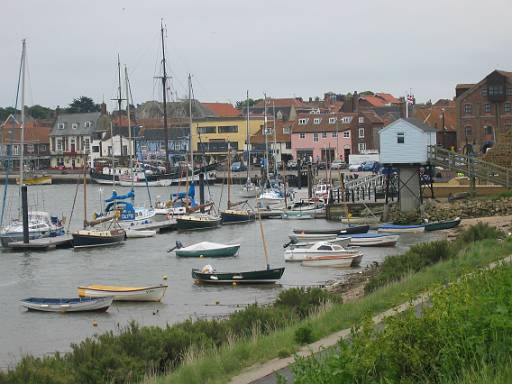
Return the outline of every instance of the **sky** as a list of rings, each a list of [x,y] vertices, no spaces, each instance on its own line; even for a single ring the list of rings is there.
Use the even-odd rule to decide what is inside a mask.
[[[155,77],[161,74],[160,24],[163,19],[166,31],[165,43],[171,91],[178,97],[187,96],[187,76],[191,72],[195,99],[211,102],[235,102],[244,98],[247,90],[252,98],[271,97],[322,97],[327,90],[339,93],[370,90],[389,92],[399,97],[411,90],[418,102],[454,97],[455,84],[477,82],[494,69],[512,70],[511,28],[512,0],[433,0],[429,1],[405,0],[271,0],[256,1],[232,0],[107,0],[2,0],[2,16],[0,23],[0,107],[14,106],[22,38],[27,38],[27,80],[26,105],[67,106],[73,99],[83,95],[91,97],[97,102],[105,101],[109,109],[113,109],[117,90],[117,54],[123,66],[127,65],[134,103],[161,98],[161,83]]]

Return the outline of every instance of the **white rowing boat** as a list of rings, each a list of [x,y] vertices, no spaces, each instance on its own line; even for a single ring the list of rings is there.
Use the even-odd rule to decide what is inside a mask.
[[[167,284],[162,284],[155,286],[131,287],[94,284],[92,285],[78,287],[78,295],[82,298],[97,298],[109,296],[114,298],[112,299],[116,301],[146,301],[157,302],[162,300],[168,286]]]
[[[97,311],[106,311],[111,305],[113,300],[113,296],[104,296],[106,297],[92,298],[91,297],[81,298],[29,298],[21,300],[21,305],[30,310],[49,312],[59,312],[63,313],[72,312]]]
[[[334,256],[349,257],[356,255],[362,254],[358,248],[345,248],[337,244],[333,244],[328,242],[315,242],[312,246],[308,247],[302,247],[289,249],[284,252],[284,257],[285,261],[303,261],[308,260],[314,257]]]

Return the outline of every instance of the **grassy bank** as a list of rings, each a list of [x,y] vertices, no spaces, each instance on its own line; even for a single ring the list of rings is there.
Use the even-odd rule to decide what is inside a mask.
[[[512,265],[502,265],[492,270],[486,270],[467,275],[453,284],[435,290],[431,298],[432,306],[422,309],[422,316],[418,317],[415,309],[409,309],[400,316],[387,318],[383,329],[377,330],[369,320],[353,332],[350,342],[340,340],[338,350],[327,357],[298,359],[294,368],[296,384],[362,383],[428,383],[501,382],[510,372],[512,337],[512,322],[510,316],[512,312]]]
[[[379,287],[360,300],[341,305],[339,298],[317,289],[307,290],[292,289],[283,292],[272,306],[252,305],[231,315],[228,320],[206,320],[188,321],[168,327],[140,327],[134,323],[119,333],[109,332],[74,345],[69,353],[42,358],[26,357],[13,369],[0,375],[0,383],[130,383],[142,381],[164,383],[223,383],[246,367],[258,362],[293,354],[302,344],[317,340],[338,330],[350,327],[369,315],[381,312],[416,296],[426,289],[436,284],[452,281],[463,274],[512,253],[512,241],[480,240],[484,237],[493,237],[497,234],[484,229],[466,231],[459,237],[461,241],[451,257],[435,258],[439,245],[434,244],[416,249],[415,253],[421,262],[421,268],[411,266],[410,256],[398,256],[393,265],[403,265],[400,274],[391,278],[383,278],[389,268],[381,268],[376,278],[380,279]]]

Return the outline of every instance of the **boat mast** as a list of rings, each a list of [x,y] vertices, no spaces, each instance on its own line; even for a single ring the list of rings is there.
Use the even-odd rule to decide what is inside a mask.
[[[272,150],[274,162],[274,178],[277,179],[278,171],[276,153],[276,146],[277,148],[276,139],[276,122],[275,105],[274,100],[272,100],[273,116],[273,142],[274,140],[273,146],[273,150]]]
[[[169,152],[168,133],[167,110],[167,98],[166,94],[167,90],[167,80],[166,63],[165,54],[164,39],[164,35],[163,18],[161,21],[161,40],[162,54],[163,76],[160,78],[162,79],[163,105],[164,129],[165,151],[166,158],[165,161],[166,173],[169,169]]]
[[[266,264],[267,270],[271,269],[270,268],[269,260],[268,255],[268,251],[264,233],[262,221],[261,217],[260,206],[259,202],[257,202],[256,206],[257,208],[258,218],[260,233],[263,244],[264,253]]]
[[[231,151],[230,144],[228,141],[227,161],[228,170],[227,183],[228,188],[227,205],[227,207],[228,211],[231,207],[231,196],[230,192],[231,192],[230,188],[231,182]]]
[[[26,61],[26,41],[24,38],[22,41],[22,66],[21,89],[21,122],[20,129],[21,127],[20,136],[21,147],[20,150],[20,197],[24,181],[24,139],[25,117],[25,83]]]
[[[121,130],[121,122],[122,98],[121,77],[121,70],[119,54],[118,55],[118,96],[116,100],[118,104],[118,133],[120,137],[120,155],[122,159],[123,153],[123,146]],[[114,149],[114,142],[112,142],[112,145]]]
[[[269,174],[268,153],[268,148],[267,127],[267,101],[266,92],[264,95],[264,126],[265,146],[265,156],[266,176],[267,182],[269,179]]]
[[[190,132],[189,136],[190,138],[189,140],[190,154],[192,173],[191,182],[194,183],[194,164],[192,136],[192,119],[193,121],[192,114],[192,94],[191,92],[192,88],[191,75],[189,72],[188,79],[188,85],[189,107],[189,126]]]
[[[130,108],[130,102],[129,93],[128,76],[127,67],[125,64],[125,88],[127,104],[127,112],[128,126],[129,148],[129,164],[131,183],[131,189],[133,192],[134,186],[133,163],[133,158],[132,135],[131,123]],[[133,196],[132,199],[133,201]]]
[[[84,166],[83,178],[84,194],[84,215],[83,228],[85,229],[87,225],[87,187],[86,189],[87,183],[85,168],[85,164]]]
[[[246,132],[246,140],[248,153],[247,172],[247,180],[246,184],[249,185],[250,183],[250,173],[251,157],[250,136],[249,132],[250,126],[250,122],[249,124],[250,118],[249,98],[249,94],[247,89],[246,100],[247,113]]]

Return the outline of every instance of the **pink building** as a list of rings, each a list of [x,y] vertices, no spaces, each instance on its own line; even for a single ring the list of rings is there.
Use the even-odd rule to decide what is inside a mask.
[[[340,159],[348,162],[348,156],[352,151],[351,131],[353,130],[352,126],[357,121],[357,114],[353,113],[326,113],[322,114],[310,113],[308,114],[299,114],[292,127],[291,141],[292,153],[294,159],[312,157],[313,161],[327,161],[331,162],[336,159]]]

